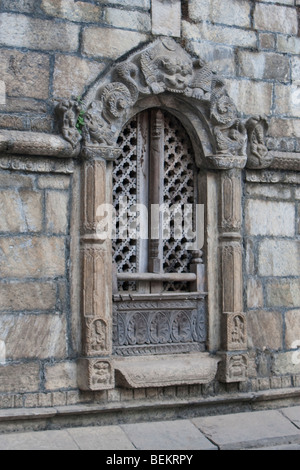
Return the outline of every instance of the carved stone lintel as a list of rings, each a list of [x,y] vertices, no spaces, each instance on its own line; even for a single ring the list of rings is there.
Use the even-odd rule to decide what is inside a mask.
[[[228,352],[226,353],[220,353],[219,356],[221,357],[222,361],[219,367],[218,377],[221,382],[230,383],[242,382],[247,380],[248,354],[244,352]]]
[[[22,158],[22,160],[27,160],[28,156],[35,155],[41,157],[72,158],[76,158],[79,154],[80,150],[79,145],[75,148],[61,136],[57,135],[53,135],[37,132],[6,130],[0,130],[0,153],[20,155],[15,158]],[[25,154],[27,158],[23,158]]]
[[[113,389],[115,385],[114,368],[112,362],[108,359],[104,358],[100,358],[92,359],[87,358],[85,359],[80,359],[78,362],[78,385],[81,390],[92,391],[97,391]]]

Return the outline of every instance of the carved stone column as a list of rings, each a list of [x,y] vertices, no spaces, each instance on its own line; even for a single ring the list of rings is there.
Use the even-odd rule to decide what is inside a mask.
[[[114,388],[114,371],[110,357],[112,353],[112,287],[111,238],[108,232],[105,237],[105,226],[101,228],[101,233],[97,233],[98,224],[103,217],[108,218],[109,214],[102,205],[112,203],[112,165],[110,161],[118,155],[116,149],[99,148],[97,152],[92,152],[92,158],[84,161],[82,169],[82,185],[81,204],[82,208],[81,245],[82,293],[81,301],[83,336],[83,343],[82,357],[79,361],[78,378],[79,388],[83,390],[102,390]]]
[[[219,240],[220,252],[220,264],[222,311],[221,326],[222,336],[221,340],[222,348],[221,356],[222,360],[220,367],[220,379],[226,383],[245,381],[247,373],[247,340],[246,317],[243,311],[243,279],[242,268],[243,264],[242,249],[242,237],[241,233],[242,219],[242,204],[241,171],[237,169],[233,169],[221,172],[220,177],[220,213],[219,228],[220,236]]]

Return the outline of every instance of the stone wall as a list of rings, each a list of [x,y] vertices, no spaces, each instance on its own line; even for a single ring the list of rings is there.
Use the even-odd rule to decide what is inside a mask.
[[[186,386],[131,391],[119,389],[93,393],[78,391],[75,362],[80,352],[80,313],[78,305],[77,239],[78,235],[78,168],[43,157],[32,158],[26,167],[22,163],[22,156],[18,156],[13,163],[0,155],[0,340],[5,343],[5,362],[0,365],[0,408],[70,405],[75,403],[200,397],[212,394],[244,392],[300,386],[299,362],[295,361],[296,341],[300,340],[300,176],[294,171],[273,170],[260,172],[244,171],[244,310],[247,314],[251,365],[246,383],[225,385],[215,382],[208,386]],[[271,124],[267,141],[269,151],[300,152],[300,75],[299,0],[264,1],[244,0],[102,0],[97,1],[51,0],[1,0],[0,5],[0,82],[6,93],[0,104],[0,129],[51,133],[59,133],[54,108],[59,99],[82,96],[101,74],[117,59],[160,35],[172,36],[192,54],[196,54],[211,64],[225,79],[228,90],[243,118],[256,114],[265,114]]]

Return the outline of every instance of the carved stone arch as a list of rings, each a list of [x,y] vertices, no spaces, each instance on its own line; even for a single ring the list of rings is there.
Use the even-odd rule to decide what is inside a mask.
[[[116,377],[119,383],[132,387],[173,385],[209,382],[215,378],[219,361],[219,379],[225,382],[238,382],[247,379],[246,317],[243,313],[242,246],[242,206],[241,171],[246,165],[248,155],[250,166],[258,168],[266,167],[272,162],[264,144],[267,122],[258,115],[244,122],[239,116],[235,104],[228,94],[224,83],[201,58],[191,57],[175,40],[163,38],[157,40],[112,66],[110,70],[94,84],[84,97],[85,111],[82,136],[67,125],[79,114],[78,106],[73,102],[59,107],[64,137],[75,146],[81,144],[81,153],[83,157],[81,246],[83,271],[82,276],[83,356],[79,363],[79,387],[88,390],[100,390],[114,387]],[[197,166],[203,169],[202,183],[202,200],[206,202],[208,232],[206,239],[206,247],[208,263],[207,276],[209,326],[207,352],[191,354],[188,358],[179,355],[147,358],[147,369],[142,358],[128,358],[116,359],[112,354],[112,247],[110,238],[99,236],[97,229],[99,221],[99,208],[106,204],[112,204],[112,161],[118,156],[117,139],[124,125],[131,117],[148,108],[162,108],[174,114],[181,122],[189,134],[194,147]],[[235,339],[242,330],[244,336],[239,340]]]

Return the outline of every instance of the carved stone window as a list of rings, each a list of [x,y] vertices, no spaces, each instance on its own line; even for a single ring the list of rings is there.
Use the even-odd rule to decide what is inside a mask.
[[[75,151],[81,145],[82,167],[82,210],[81,237],[83,345],[78,374],[79,388],[86,390],[106,390],[118,385],[133,387],[148,387],[211,382],[216,376],[218,366],[218,379],[227,383],[244,381],[247,376],[248,361],[246,316],[243,312],[242,172],[244,167],[259,169],[268,167],[273,160],[265,145],[265,136],[268,125],[263,116],[254,116],[243,120],[226,89],[225,83],[202,58],[192,56],[173,40],[161,37],[113,65],[91,88],[84,97],[85,106],[84,125],[81,134],[74,126],[80,112],[77,102],[61,102],[57,109],[63,135]],[[184,237],[175,238],[175,228],[171,227],[170,234],[165,237],[163,223],[154,224],[151,206],[165,204],[168,210],[176,202],[195,211],[201,203],[205,206],[204,249],[207,266],[203,264],[200,251],[186,250]],[[120,235],[115,240],[99,237],[97,231],[99,220],[97,207],[114,202],[120,228],[123,215],[118,202],[119,196],[127,197],[127,222],[134,224],[136,215],[128,214],[128,207],[134,213],[134,206],[143,205],[148,209],[140,212],[140,231],[146,226],[158,228],[158,236],[138,237]]]

